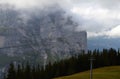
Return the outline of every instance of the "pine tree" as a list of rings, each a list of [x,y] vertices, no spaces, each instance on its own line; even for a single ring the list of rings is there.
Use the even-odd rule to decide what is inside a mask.
[[[23,75],[21,66],[22,65],[18,64],[16,75],[17,79],[21,79],[22,78],[23,79],[22,73]]]
[[[9,67],[6,79],[16,79],[16,71],[13,63],[10,63],[10,67]]]
[[[29,63],[27,62],[24,73],[25,77],[25,79],[31,79],[32,78],[31,75],[31,68]]]

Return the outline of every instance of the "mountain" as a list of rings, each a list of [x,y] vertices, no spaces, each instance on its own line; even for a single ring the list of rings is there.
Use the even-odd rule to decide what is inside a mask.
[[[0,5],[0,49],[1,55],[5,56],[9,58],[8,60],[10,61],[14,61],[14,60],[10,60],[14,58],[15,58],[15,61],[16,61],[27,60],[31,62],[32,64],[39,63],[42,65],[44,65],[49,62],[52,62],[63,59],[64,58],[68,58],[73,55],[80,53],[84,50],[86,51],[87,49],[87,33],[84,31],[76,32],[77,23],[75,22],[74,21],[71,16],[67,15],[67,13],[59,7],[58,8],[50,7],[48,9],[44,10],[35,9],[31,10],[24,10],[16,9],[9,5]],[[18,60],[17,58],[18,56]]]
[[[118,49],[120,46],[119,42],[120,44],[120,38],[112,38],[101,36],[99,37],[88,38],[88,49],[91,50],[98,49],[103,50],[101,49],[107,48],[105,49],[113,48],[117,50],[118,50]]]

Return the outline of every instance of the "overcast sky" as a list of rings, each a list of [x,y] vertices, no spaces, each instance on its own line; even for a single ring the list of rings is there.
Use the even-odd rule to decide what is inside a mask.
[[[88,33],[88,37],[104,36],[115,37],[120,37],[120,0],[58,0],[60,1],[56,0],[0,0],[0,2],[1,4],[6,3],[16,6],[16,8],[27,9],[38,7],[43,8],[47,6],[49,6],[57,3],[58,4],[67,11],[72,13],[70,14],[73,14],[74,18],[78,20],[75,21],[78,21],[79,25],[77,29],[78,31],[82,29],[82,30],[86,30]]]

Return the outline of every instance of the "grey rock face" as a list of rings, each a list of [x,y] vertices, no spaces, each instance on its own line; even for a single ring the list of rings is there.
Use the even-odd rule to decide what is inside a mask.
[[[0,41],[1,39],[0,45],[1,49],[0,50],[2,53],[12,57],[19,56],[24,60],[28,58],[35,62],[39,62],[43,64],[44,65],[49,62],[53,62],[64,58],[67,58],[75,54],[81,53],[84,49],[85,52],[87,49],[87,35],[85,31],[77,32],[75,30],[78,24],[73,21],[71,16],[66,16],[66,14],[63,10],[59,9],[51,12],[50,10],[44,11],[37,11],[37,13],[33,12],[33,14],[29,13],[28,14],[21,11],[14,10],[10,8],[5,8],[7,9],[1,9],[0,12]],[[24,18],[23,16],[24,14]]]

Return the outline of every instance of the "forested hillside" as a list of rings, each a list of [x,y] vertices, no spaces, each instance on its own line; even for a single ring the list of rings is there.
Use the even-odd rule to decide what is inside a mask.
[[[5,75],[5,78],[3,79],[51,79],[56,77],[70,75],[78,72],[82,72],[88,70],[89,70],[89,59],[91,56],[92,54],[92,58],[93,56],[95,60],[94,63],[93,68],[97,68],[106,66],[119,65],[120,65],[120,55],[119,51],[117,51],[111,48],[111,49],[107,50],[109,49],[103,49],[102,51],[96,50],[92,51],[88,51],[88,53],[84,53],[84,52],[79,55],[76,55],[68,59],[62,60],[58,62],[52,63],[54,64],[50,63],[44,67],[39,66],[41,65],[35,65],[37,66],[33,65],[31,66],[28,61],[27,64],[20,64],[16,65],[13,63],[11,63],[8,69],[8,71]]]

